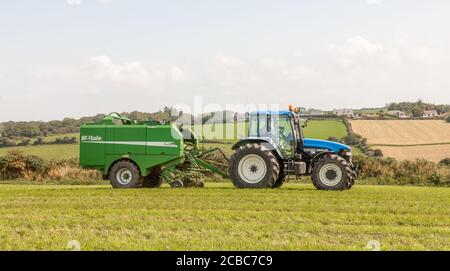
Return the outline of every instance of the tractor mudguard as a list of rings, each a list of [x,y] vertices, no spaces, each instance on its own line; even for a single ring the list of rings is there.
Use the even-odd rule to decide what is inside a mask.
[[[283,160],[284,158],[280,150],[273,140],[271,138],[267,137],[249,137],[238,142],[232,146],[232,150],[235,150],[244,145],[254,143],[259,143],[265,148],[272,151],[276,151],[275,152],[279,159]]]
[[[335,154],[335,152],[329,151],[323,151],[314,156],[310,161],[309,166],[307,171],[310,173],[314,167],[315,163],[323,157],[330,154]]]

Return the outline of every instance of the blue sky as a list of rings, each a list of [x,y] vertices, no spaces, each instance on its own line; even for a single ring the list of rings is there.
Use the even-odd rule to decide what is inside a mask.
[[[393,101],[423,99],[430,102],[450,103],[450,78],[448,74],[450,66],[450,1],[391,0],[243,1],[167,1],[115,0],[35,0],[0,1],[0,97],[1,111],[0,120],[44,120],[114,111],[154,111],[165,105],[193,104],[193,96],[201,95],[206,103],[228,104],[241,103],[276,103],[282,106],[292,103],[303,106],[327,109],[346,107],[380,106]]]

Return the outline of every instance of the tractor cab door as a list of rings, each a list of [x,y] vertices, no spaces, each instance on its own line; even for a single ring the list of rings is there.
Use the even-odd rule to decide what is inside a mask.
[[[272,115],[270,121],[270,134],[272,139],[279,147],[281,151],[285,157],[294,157],[294,151],[297,147],[296,142],[297,134],[294,128],[295,127],[291,119],[288,115]]]

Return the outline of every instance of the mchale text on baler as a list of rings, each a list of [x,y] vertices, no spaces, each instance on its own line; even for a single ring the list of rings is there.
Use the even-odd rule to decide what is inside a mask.
[[[291,107],[289,111],[263,112],[250,113],[248,137],[240,141],[233,146],[234,153],[229,161],[221,150],[217,148],[206,151],[200,151],[198,137],[188,128],[178,127],[174,124],[153,121],[137,122],[123,117],[115,113],[108,116],[100,123],[81,126],[80,155],[80,163],[82,167],[101,170],[115,188],[159,187],[165,179],[172,187],[203,186],[202,175],[211,171],[225,178],[230,178],[237,188],[277,188],[282,186],[289,176],[310,176],[316,188],[322,190],[339,190],[350,189],[357,178],[351,159],[352,155],[350,147],[336,142],[304,138],[299,110]],[[121,125],[115,124],[114,120],[121,120]]]

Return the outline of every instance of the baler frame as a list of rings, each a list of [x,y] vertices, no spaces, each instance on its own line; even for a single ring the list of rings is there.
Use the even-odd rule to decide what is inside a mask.
[[[105,116],[102,123],[83,125],[80,134],[80,165],[84,167],[102,170],[105,176],[109,178],[113,186],[119,188],[144,187],[159,187],[162,181],[166,181],[173,187],[203,186],[202,176],[210,172],[229,179],[229,174],[218,166],[226,167],[227,165],[208,160],[207,156],[217,152],[228,163],[228,159],[221,149],[215,148],[207,150],[200,150],[198,137],[188,128],[178,127],[170,122],[148,121],[136,121],[122,116],[118,113],[112,113]],[[132,175],[139,175],[139,180],[133,179],[133,185],[123,185],[111,179],[119,178],[116,172],[118,166],[129,167],[124,176]],[[137,153],[130,151],[140,145],[144,153]],[[120,120],[123,125],[116,125],[113,120]],[[155,176],[151,176],[155,170],[159,173]],[[150,185],[144,185],[144,182],[150,182]],[[160,157],[161,163],[156,162]],[[122,147],[127,144],[131,147]],[[174,137],[173,133],[179,135]]]

